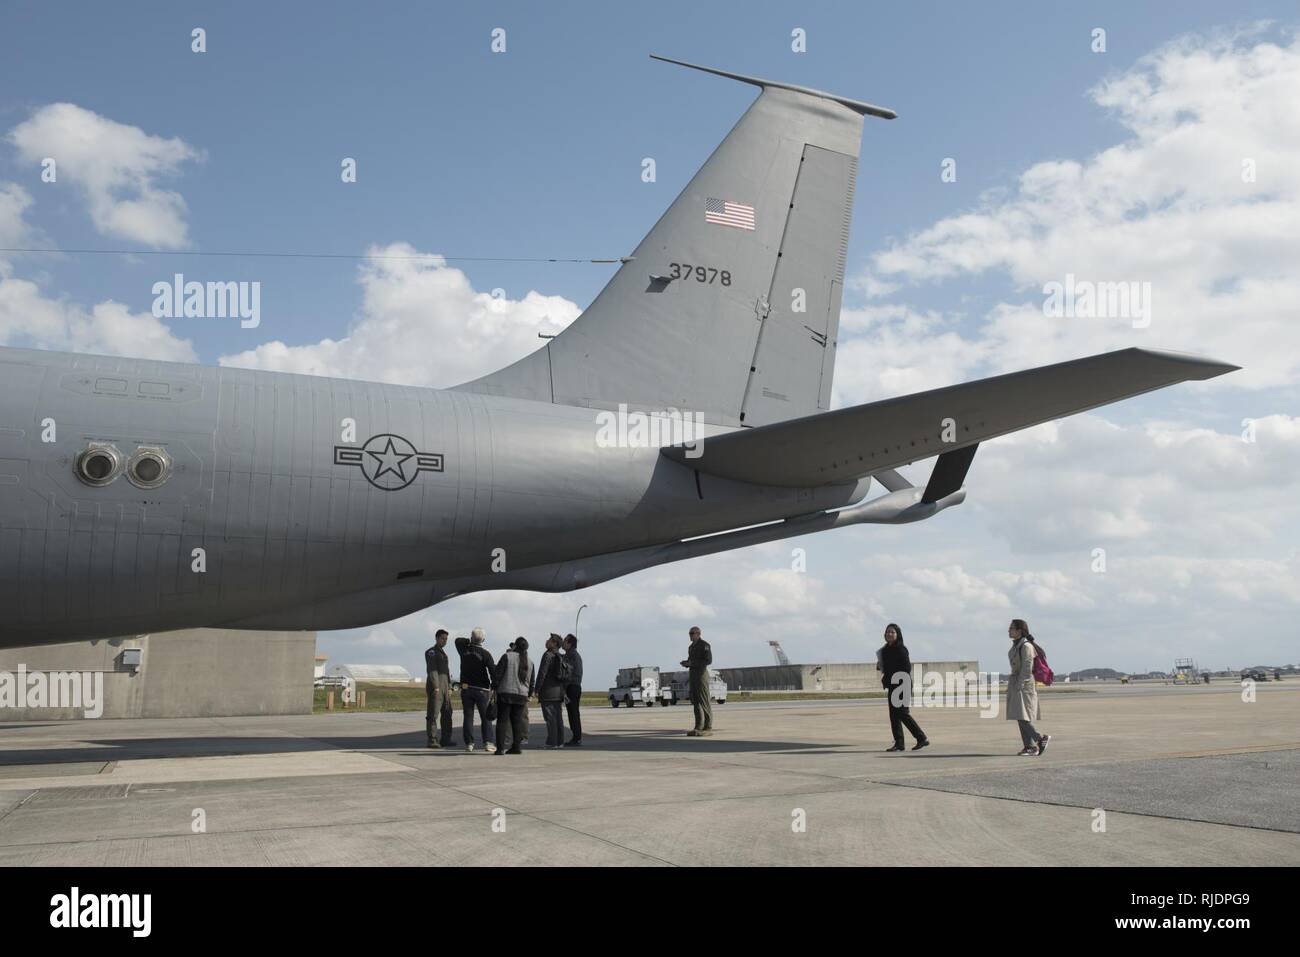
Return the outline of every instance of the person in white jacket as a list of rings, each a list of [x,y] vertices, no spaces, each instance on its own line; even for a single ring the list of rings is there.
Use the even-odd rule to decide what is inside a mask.
[[[1021,619],[1014,619],[1009,625],[1008,634],[1012,644],[1009,652],[1010,670],[1006,695],[1006,719],[1017,720],[1024,748],[1017,754],[1023,756],[1034,756],[1044,754],[1051,736],[1040,734],[1032,723],[1040,718],[1038,694],[1033,673],[1033,662],[1037,651],[1027,623]]]

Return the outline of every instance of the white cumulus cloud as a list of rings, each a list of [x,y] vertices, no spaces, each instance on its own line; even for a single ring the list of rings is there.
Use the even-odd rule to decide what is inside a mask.
[[[15,346],[188,362],[197,362],[197,356],[190,340],[177,338],[166,325],[151,314],[132,312],[126,305],[110,300],[101,302],[89,308],[63,298],[49,298],[33,281],[17,278],[0,278],[0,344]]]
[[[420,386],[448,387],[489,372],[520,358],[542,345],[537,333],[557,333],[579,315],[579,307],[567,299],[531,291],[518,300],[474,289],[467,275],[438,257],[423,257],[407,243],[396,243],[367,250],[374,259],[365,260],[358,273],[363,302],[348,335],[295,346],[276,340],[244,352],[221,357],[222,365],[368,380]]]
[[[202,158],[202,153],[180,139],[152,135],[135,126],[120,123],[71,103],[56,103],[41,107],[8,134],[23,161],[40,164],[47,158],[55,160],[58,183],[70,183],[82,190],[94,227],[104,235],[144,243],[157,248],[181,248],[188,244],[187,207],[182,195],[159,185],[159,180],[176,175],[184,163]]]
[[[374,629],[364,638],[359,641],[359,645],[375,648],[385,648],[400,647],[403,643],[393,629],[388,627],[380,627]]]
[[[886,367],[914,367],[916,354],[938,353],[928,364],[987,362],[992,373],[1134,346],[1202,353],[1246,367],[1210,387],[1266,388],[1289,384],[1300,371],[1300,350],[1276,348],[1293,334],[1295,305],[1300,296],[1300,123],[1300,37],[1266,40],[1254,33],[1185,37],[1160,48],[1089,91],[1093,102],[1126,128],[1126,138],[1085,158],[1047,158],[1023,171],[1012,188],[989,191],[978,206],[925,227],[877,253],[858,288],[928,283],[986,274],[1006,277],[1006,298],[982,315],[976,332],[959,337],[939,323],[916,338],[900,319],[866,332],[872,350],[863,358]],[[1044,314],[1044,285],[1065,282],[1070,275],[1080,282],[1150,283],[1150,325],[1135,329],[1134,318],[1050,318]],[[874,381],[852,383],[849,399],[873,395]]]
[[[24,188],[14,183],[5,182],[0,184],[0,246],[11,248],[21,246],[25,243],[30,235],[30,228],[24,219],[24,214],[32,202],[30,195]],[[0,266],[5,265],[0,259]]]
[[[711,618],[715,616],[714,610],[693,594],[669,594],[663,598],[660,604],[660,609],[671,618],[678,620],[689,620],[699,618]]]

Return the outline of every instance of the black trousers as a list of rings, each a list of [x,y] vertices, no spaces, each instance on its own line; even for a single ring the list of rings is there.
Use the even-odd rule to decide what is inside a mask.
[[[895,744],[901,747],[904,743],[903,727],[905,727],[914,737],[918,742],[926,739],[926,735],[911,715],[907,706],[901,705],[894,705],[892,693],[889,699],[889,715],[892,734]]]
[[[488,706],[490,690],[462,685],[461,690],[463,709],[463,741],[466,747],[474,743],[473,724],[475,711],[477,711],[481,725],[481,732],[484,745],[493,738],[493,722],[488,716]]]
[[[582,737],[582,729],[580,713],[581,686],[576,684],[568,684],[566,688],[565,698],[566,708],[573,741],[580,741]]]
[[[499,752],[509,749],[517,751],[521,749],[522,740],[527,734],[527,700],[518,701],[505,699],[499,693],[497,702],[498,712],[496,727],[496,745]],[[510,741],[505,740],[508,736]]]

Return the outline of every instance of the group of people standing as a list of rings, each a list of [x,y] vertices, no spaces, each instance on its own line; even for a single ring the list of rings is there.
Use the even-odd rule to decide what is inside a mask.
[[[1006,693],[1006,719],[1017,720],[1023,746],[1019,756],[1036,756],[1044,753],[1051,739],[1050,735],[1039,733],[1032,722],[1041,718],[1034,672],[1034,659],[1042,655],[1042,650],[1031,634],[1027,622],[1022,619],[1013,619],[1008,627],[1008,635],[1012,643],[1009,652],[1010,668]],[[921,750],[930,744],[928,737],[910,713],[909,706],[912,676],[912,667],[909,653],[904,643],[901,627],[891,622],[884,631],[885,644],[877,651],[877,665],[887,696],[893,745],[885,750],[892,752],[902,751],[905,747],[904,728],[916,739],[912,750]]]
[[[529,661],[529,642],[520,635],[496,661],[486,647],[483,628],[474,628],[468,638],[458,636],[454,645],[460,661],[459,685],[463,711],[462,740],[465,751],[475,751],[474,723],[477,715],[483,749],[494,754],[520,754],[529,737],[528,701],[535,696],[539,700],[547,729],[546,749],[582,746],[580,703],[583,670],[576,635],[550,634],[538,664]],[[426,651],[426,746],[434,749],[453,746],[450,661],[445,649],[450,633],[440,628],[435,635],[435,644]],[[564,741],[564,713],[566,708],[571,736]]]
[[[576,636],[551,633],[536,667],[528,658],[529,642],[520,635],[495,662],[486,647],[484,630],[476,627],[469,637],[454,640],[460,663],[459,685],[463,709],[462,740],[466,752],[475,750],[474,722],[477,714],[484,751],[499,754],[519,754],[529,735],[528,702],[537,697],[547,728],[546,749],[582,746],[580,702],[583,667]],[[1052,736],[1040,733],[1032,723],[1041,717],[1033,663],[1043,653],[1023,619],[1013,619],[1008,628],[1010,669],[1006,694],[1006,719],[1017,720],[1023,746],[1019,756],[1044,754]],[[884,631],[884,645],[877,651],[877,665],[887,697],[893,743],[888,752],[905,750],[904,729],[914,737],[913,752],[928,747],[930,740],[910,712],[912,665],[900,626],[891,622]],[[426,746],[434,749],[452,746],[452,722],[450,661],[445,649],[450,633],[440,628],[435,635],[435,644],[426,651]],[[709,694],[709,668],[713,656],[698,627],[690,628],[688,657],[680,663],[690,669],[690,690],[696,723],[689,736],[712,735],[712,712]],[[565,742],[564,719],[566,710],[571,736]]]

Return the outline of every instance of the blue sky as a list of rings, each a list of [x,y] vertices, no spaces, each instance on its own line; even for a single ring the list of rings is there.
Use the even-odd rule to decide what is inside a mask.
[[[852,235],[837,397],[850,403],[1132,343],[1210,353],[1248,368],[1234,381],[1170,390],[980,454],[968,504],[920,527],[856,530],[809,540],[809,575],[788,581],[789,544],[644,573],[578,596],[471,596],[384,628],[321,637],[333,659],[417,663],[430,628],[446,620],[457,634],[480,621],[531,636],[559,629],[584,600],[599,674],[635,660],[674,662],[693,611],[735,664],[765,662],[767,637],[782,637],[795,660],[865,659],[884,621],[898,619],[925,655],[996,662],[1012,611],[1054,636],[1057,666],[1162,667],[1176,652],[1234,666],[1293,659],[1297,514],[1291,468],[1297,459],[1295,370],[1283,354],[1299,353],[1289,272],[1273,260],[1295,251],[1296,162],[1293,124],[1259,118],[1272,95],[1294,114],[1294,5],[1286,3],[1088,4],[566,4],[507,3],[203,5],[7,4],[1,17],[0,182],[21,212],[0,234],[8,246],[357,254],[373,249],[474,257],[614,257],[629,252],[754,97],[752,88],[649,60],[651,52],[821,88],[897,109],[898,121],[867,120]],[[149,313],[152,283],[172,276],[262,282],[262,325],[177,319],[161,334],[188,343],[199,362],[349,370],[372,377],[446,385],[528,350],[542,321],[562,324],[588,303],[611,273],[608,265],[457,262],[471,294],[499,287],[520,308],[504,345],[422,334],[419,272],[370,270],[355,260],[0,254],[9,300],[0,297],[0,343],[108,351],[93,333],[34,333],[33,307],[74,319],[111,300],[133,316]],[[125,183],[181,196],[183,231],[149,243],[95,219],[93,173],[73,168],[56,183],[40,182],[41,111],[61,102],[159,143],[179,141],[184,157],[143,172],[123,160]],[[1120,329],[1022,332],[1043,280],[1065,272],[1153,282],[1169,309],[1147,335],[1125,338]],[[388,303],[415,300],[404,326],[429,353],[392,368],[314,343],[347,339]],[[1258,202],[1242,203],[1229,176],[1195,165],[1229,134],[1261,162]],[[1057,176],[1059,162],[1084,168],[1046,199],[1026,195],[1025,171]],[[1002,247],[964,234],[965,214],[1000,236],[1030,218],[1035,227]],[[1107,220],[1112,170],[1135,171],[1118,220]],[[1087,567],[1097,546],[1116,559],[1107,579],[1103,589]],[[1245,417],[1268,421],[1253,447],[1235,441]],[[358,182],[340,182],[341,158],[357,159]],[[506,29],[506,53],[490,53],[490,30]],[[791,29],[806,29],[808,53],[791,52]],[[190,51],[192,28],[207,30],[207,53]],[[642,158],[656,159],[658,182],[641,182]],[[945,156],[958,162],[956,183],[938,177]],[[1106,53],[1089,49],[1094,27],[1106,29]],[[1219,224],[1204,237],[1188,233],[1186,222]],[[1196,285],[1209,270],[1215,292]]]
[[[523,257],[608,257],[628,253],[753,98],[753,89],[649,60],[651,52],[826,89],[892,107],[901,119],[867,123],[850,262],[860,262],[880,244],[971,202],[1036,160],[1086,152],[1114,133],[1114,124],[1083,97],[1085,88],[1176,34],[1221,24],[1221,4],[1180,4],[1176,19],[1155,5],[1004,5],[999,13],[964,4],[656,4],[653,13],[635,5],[502,3],[268,4],[239,2],[196,6],[158,3],[81,7],[74,18],[58,3],[7,3],[2,47],[7,72],[0,122],[8,128],[45,103],[67,101],[159,136],[180,138],[207,154],[173,179],[190,209],[192,249],[353,253],[398,240],[444,255]],[[64,291],[86,300],[109,297],[139,309],[149,306],[151,282],[173,268],[226,271],[263,282],[264,326],[255,332],[198,326],[187,330],[205,363],[260,335],[301,342],[347,325],[356,303],[355,269],[345,261],[244,259],[235,266],[185,257],[129,263],[119,258],[71,257],[44,265]],[[609,266],[466,264],[476,288],[539,289],[586,305],[609,276]],[[35,220],[63,248],[120,248],[96,233],[67,187],[41,190]],[[1290,4],[1244,3],[1233,7],[1237,22],[1285,14]],[[0,153],[0,176],[35,186],[34,169]],[[960,158],[958,182],[941,185],[934,170],[945,155]],[[358,182],[341,184],[338,164],[345,155],[359,160]],[[1108,30],[1108,53],[1089,52],[1089,31],[1099,24]],[[639,161],[649,155],[658,161],[659,182],[642,184]],[[808,53],[790,53],[790,30],[808,30]],[[208,53],[190,52],[190,29],[207,29]],[[507,29],[507,53],[489,52],[489,31]]]

